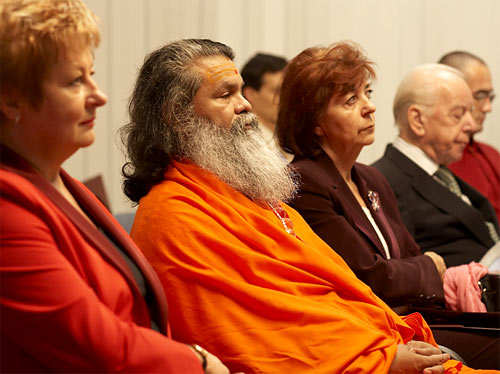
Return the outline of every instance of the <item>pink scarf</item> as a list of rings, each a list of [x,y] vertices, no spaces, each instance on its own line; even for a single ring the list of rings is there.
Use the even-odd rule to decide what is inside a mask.
[[[481,291],[478,284],[479,279],[488,273],[488,268],[474,261],[468,264],[448,268],[445,273],[444,278],[444,288],[445,300],[448,308],[454,311],[471,312],[486,312],[486,306],[481,301]]]

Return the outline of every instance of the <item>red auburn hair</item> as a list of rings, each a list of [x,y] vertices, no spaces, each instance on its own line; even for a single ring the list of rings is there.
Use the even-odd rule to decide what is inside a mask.
[[[320,150],[318,139],[313,130],[332,97],[344,95],[349,92],[356,90],[366,79],[376,77],[373,67],[373,62],[367,59],[360,46],[353,42],[345,41],[336,43],[328,47],[314,47],[306,49],[289,62],[285,69],[280,94],[279,111],[276,129],[278,139],[281,146],[292,153],[299,156],[315,156]]]

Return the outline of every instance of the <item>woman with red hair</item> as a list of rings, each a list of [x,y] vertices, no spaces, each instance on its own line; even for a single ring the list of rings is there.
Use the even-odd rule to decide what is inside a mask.
[[[301,176],[301,188],[292,205],[297,209],[319,236],[340,254],[361,280],[368,284],[378,295],[392,307],[398,307],[417,302],[442,302],[444,298],[441,276],[445,269],[444,262],[436,253],[422,255],[418,246],[406,229],[400,217],[398,206],[391,189],[384,176],[374,168],[355,162],[363,147],[373,143],[375,126],[375,105],[371,102],[372,80],[376,77],[372,62],[365,57],[360,47],[351,42],[341,42],[328,47],[317,47],[306,49],[291,61],[286,69],[282,85],[277,131],[281,145],[296,155],[293,164]]]

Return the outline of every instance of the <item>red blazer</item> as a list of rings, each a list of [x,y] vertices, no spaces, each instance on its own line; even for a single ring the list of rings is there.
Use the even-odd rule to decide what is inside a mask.
[[[444,294],[442,282],[434,263],[430,257],[423,255],[406,228],[399,213],[397,201],[388,182],[378,170],[356,162],[352,170],[352,178],[357,185],[360,193],[388,244],[391,259],[387,259],[383,246],[370,222],[331,159],[322,151],[316,158],[295,158],[292,164],[300,174],[301,184],[298,194],[291,204],[304,218],[316,233],[345,260],[350,267],[363,282],[369,285],[376,294],[392,307],[409,304],[444,302]],[[377,192],[379,207],[377,211],[373,204],[374,199],[369,198],[369,191]]]
[[[45,179],[35,172],[27,162],[2,145],[0,151],[0,282],[1,288],[0,307],[0,372],[162,372],[203,373],[198,357],[185,345],[167,338],[167,306],[162,287],[155,273],[128,235],[98,200],[82,184],[61,171],[63,181],[87,215],[129,256],[143,274],[149,297],[146,302],[129,267],[122,256],[104,235],[93,226]],[[150,329],[152,317],[162,333]]]

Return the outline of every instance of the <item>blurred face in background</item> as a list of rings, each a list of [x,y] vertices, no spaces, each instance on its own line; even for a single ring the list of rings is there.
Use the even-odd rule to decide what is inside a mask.
[[[282,70],[278,72],[270,73],[265,73],[262,77],[262,83],[259,90],[256,90],[252,87],[245,87],[245,96],[252,105],[252,111],[259,117],[260,121],[273,130],[277,120],[279,99],[279,92],[283,74]]]
[[[483,130],[483,123],[487,113],[491,112],[492,108],[492,102],[495,97],[492,84],[490,72],[487,66],[477,61],[471,61],[464,70],[466,80],[472,93],[474,100],[474,108],[472,113],[475,123],[472,133],[473,134],[477,133]]]

